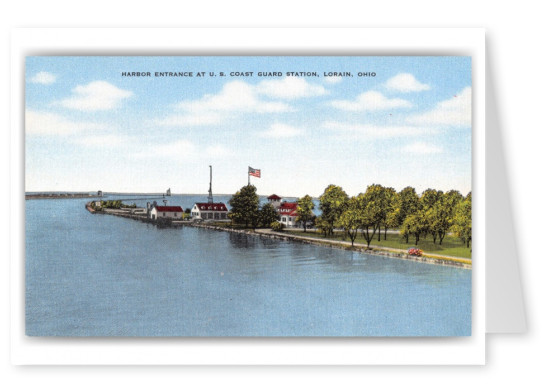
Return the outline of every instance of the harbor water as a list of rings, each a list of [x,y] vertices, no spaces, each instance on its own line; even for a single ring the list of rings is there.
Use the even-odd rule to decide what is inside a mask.
[[[25,259],[25,296],[26,334],[31,336],[468,336],[471,332],[471,271],[304,244],[275,240],[254,236],[191,227],[163,228],[143,222],[107,215],[89,213],[85,208],[86,199],[31,199],[26,201]],[[169,204],[191,209],[194,202],[205,202],[205,196],[171,196]],[[215,197],[215,201],[227,202],[228,197]],[[128,201],[144,206],[145,200]]]

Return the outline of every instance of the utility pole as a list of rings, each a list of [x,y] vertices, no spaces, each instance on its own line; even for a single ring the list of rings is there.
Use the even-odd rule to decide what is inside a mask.
[[[209,190],[208,203],[212,204],[213,203],[212,188],[212,167],[213,166],[209,165],[210,171],[210,175]]]

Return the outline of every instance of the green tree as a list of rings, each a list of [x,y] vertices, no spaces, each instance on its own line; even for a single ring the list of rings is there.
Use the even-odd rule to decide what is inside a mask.
[[[419,201],[420,201],[420,207],[426,211],[427,210],[433,207],[439,200],[442,197],[443,193],[442,191],[438,191],[433,189],[426,189],[422,194]]]
[[[262,227],[270,227],[272,223],[277,221],[279,217],[277,211],[276,211],[271,203],[267,203],[262,206],[259,213],[260,215],[260,223]]]
[[[347,203],[345,210],[342,212],[337,221],[337,226],[344,229],[346,235],[350,238],[352,247],[354,246],[354,242],[357,236],[358,230],[361,226],[362,205],[361,201],[359,197],[352,197]]]
[[[234,222],[238,224],[245,224],[245,228],[251,225],[254,227],[259,223],[259,198],[256,192],[256,187],[253,185],[248,185],[243,187],[233,195],[229,202],[231,209],[229,216],[232,220]]]
[[[387,232],[388,228],[393,228],[399,226],[399,216],[400,208],[399,197],[394,188],[389,187],[386,188],[384,193],[385,197],[385,201],[384,205],[385,209],[384,217],[382,223],[384,230],[384,240],[387,240]]]
[[[329,185],[320,197],[320,208],[322,212],[321,218],[322,222],[321,222],[327,229],[327,234],[332,236],[336,222],[344,210],[349,197],[345,191],[339,186],[333,185]]]
[[[416,212],[420,207],[419,202],[419,198],[414,188],[412,187],[406,187],[398,193],[399,203],[399,208],[397,218],[398,222],[397,226],[402,226],[407,216],[412,214]]]
[[[305,195],[305,196],[299,199],[297,209],[297,221],[302,223],[304,231],[306,233],[306,227],[308,223],[313,221],[313,214],[314,204],[312,199],[309,195]]]
[[[442,212],[440,205],[442,201],[443,192],[432,189],[427,189],[422,194],[419,202],[421,211],[424,215],[422,220],[426,223],[424,235],[431,234],[433,238],[433,243],[436,243],[436,239],[438,235],[438,231],[440,228],[440,224],[439,217]]]
[[[470,192],[464,200],[460,201],[457,205],[455,211],[453,222],[454,222],[451,228],[452,232],[466,243],[467,247],[469,247],[472,240],[472,197]]]
[[[426,214],[420,210],[415,213],[407,216],[403,224],[402,230],[402,234],[406,237],[406,243],[408,242],[407,238],[411,235],[415,236],[415,245],[417,245],[420,239],[420,237],[426,234],[428,229],[428,223],[427,225]]]
[[[363,236],[369,246],[375,234],[380,227],[385,217],[386,208],[385,205],[385,189],[382,185],[374,184],[367,188],[366,192],[361,194],[358,196],[361,206],[360,223]]]
[[[453,224],[454,215],[456,207],[463,199],[462,195],[457,190],[452,190],[442,195],[433,207],[428,217],[429,229],[433,235],[433,242],[436,243],[436,236],[438,237],[440,246],[449,231],[450,231]]]
[[[315,219],[315,225],[318,231],[319,231],[326,237],[330,234],[331,227],[328,222],[321,216]]]

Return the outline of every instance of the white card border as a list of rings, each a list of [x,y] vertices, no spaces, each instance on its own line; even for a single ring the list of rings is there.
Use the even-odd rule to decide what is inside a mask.
[[[10,271],[11,337],[10,354],[13,365],[304,365],[480,365],[485,363],[485,73],[485,32],[479,28],[442,29],[426,28],[188,28],[157,29],[147,28],[82,28],[12,29],[11,44],[10,193]],[[472,336],[455,338],[154,338],[48,338],[26,337],[24,331],[24,141],[23,133],[24,111],[24,60],[27,55],[190,55],[467,55],[472,57],[473,93],[473,264]]]

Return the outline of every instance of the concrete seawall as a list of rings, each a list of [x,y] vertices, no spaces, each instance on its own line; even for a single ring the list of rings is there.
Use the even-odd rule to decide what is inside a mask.
[[[310,244],[349,251],[353,251],[375,255],[423,263],[455,267],[465,269],[472,269],[472,263],[469,259],[464,259],[441,256],[434,254],[427,254],[421,257],[408,255],[406,250],[383,249],[371,247],[369,248],[365,245],[358,244],[352,247],[348,242],[343,243],[332,240],[303,237],[285,233],[272,231],[269,229],[259,229],[255,231],[247,231],[226,227],[214,226],[206,224],[196,224],[192,223],[188,226],[206,229],[236,233],[246,235],[264,237],[277,240],[297,242],[298,243]]]

